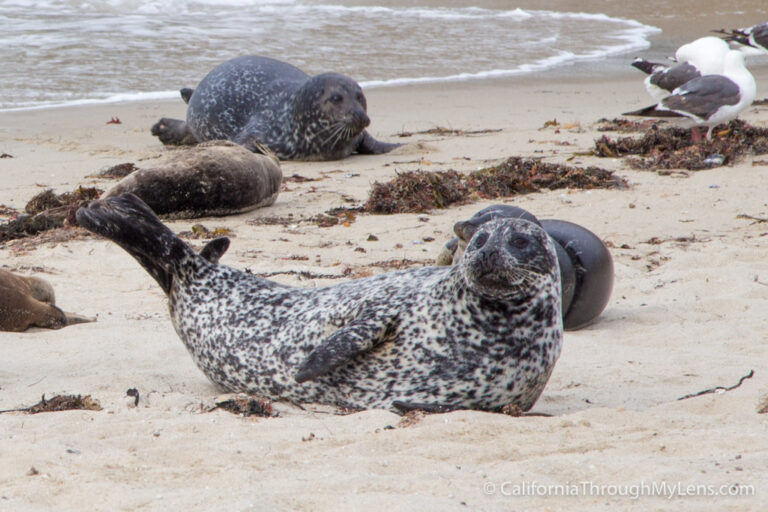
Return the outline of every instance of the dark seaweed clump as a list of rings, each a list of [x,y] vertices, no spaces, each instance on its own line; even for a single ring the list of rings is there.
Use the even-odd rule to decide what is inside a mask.
[[[272,417],[279,415],[274,412],[270,401],[265,399],[249,397],[235,397],[235,398],[224,400],[219,402],[210,410],[221,409],[238,415],[247,416]]]
[[[665,121],[656,119],[647,119],[639,121],[617,118],[610,120],[606,118],[602,118],[597,121],[599,124],[596,130],[601,132],[610,131],[615,131],[623,133],[640,132],[644,132],[656,125],[661,123],[665,123]]]
[[[25,212],[34,215],[53,208],[68,207],[91,201],[97,199],[103,191],[93,187],[84,187],[80,186],[72,192],[66,192],[58,195],[54,193],[52,189],[48,189],[36,195],[29,201],[25,207]]]
[[[595,141],[594,152],[598,157],[621,157],[627,155],[639,155],[628,159],[631,168],[643,170],[674,169],[700,170],[722,165],[733,165],[745,155],[760,155],[768,153],[768,129],[751,126],[740,120],[733,120],[727,126],[723,125],[714,128],[711,141],[703,140],[694,144],[691,135],[691,130],[678,127],[668,127],[660,128],[654,125],[641,138],[621,137],[614,140],[604,135]]]
[[[4,224],[0,224],[0,242],[36,235],[41,232],[57,228],[63,227],[66,221],[75,226],[74,215],[78,207],[86,204],[92,200],[98,198],[103,191],[96,188],[79,186],[75,191],[56,195],[50,188],[34,196],[25,206],[26,215],[20,215],[16,218]]]
[[[596,167],[579,168],[527,158],[511,157],[499,165],[478,170],[468,174],[463,174],[453,170],[432,172],[419,170],[400,173],[387,183],[374,183],[364,207],[365,212],[382,214],[403,213],[418,213],[469,202],[473,198],[490,199],[534,192],[545,189],[577,188],[581,189],[604,188],[622,188],[627,184],[610,171]]]
[[[31,414],[35,414],[45,412],[54,412],[72,410],[90,410],[97,411],[102,409],[98,400],[92,398],[91,395],[57,395],[48,399],[43,394],[41,401],[29,407],[2,411],[0,413],[11,412],[25,412]]]

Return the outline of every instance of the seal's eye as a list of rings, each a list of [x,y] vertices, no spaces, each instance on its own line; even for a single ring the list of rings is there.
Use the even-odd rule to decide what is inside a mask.
[[[490,236],[486,233],[484,232],[480,232],[474,239],[472,243],[473,247],[475,248],[479,248],[483,247],[486,243],[489,237]]]
[[[365,102],[365,98],[362,93],[358,93],[356,98],[358,102],[359,103],[364,104]]]
[[[332,103],[337,105],[342,103],[343,102],[343,98],[341,94],[337,93],[335,93],[329,98]]]
[[[509,245],[514,248],[519,249],[524,249],[528,247],[530,243],[528,239],[522,236],[513,236],[509,241]]]

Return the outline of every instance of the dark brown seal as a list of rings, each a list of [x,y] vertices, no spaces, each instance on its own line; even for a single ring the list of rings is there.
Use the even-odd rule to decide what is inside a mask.
[[[90,322],[96,320],[78,315],[66,313],[55,306],[55,295],[52,286],[47,282],[39,278],[22,276],[0,269],[0,331],[21,332],[32,326],[55,329],[77,323]]]
[[[197,146],[178,150],[168,161],[156,167],[136,171],[124,178],[104,194],[103,198],[118,196],[129,192],[139,197],[159,215],[169,218],[193,218],[205,216],[219,216],[241,213],[257,208],[273,204],[278,196],[282,180],[282,173],[276,158],[253,153],[234,143],[226,141],[211,141]]]

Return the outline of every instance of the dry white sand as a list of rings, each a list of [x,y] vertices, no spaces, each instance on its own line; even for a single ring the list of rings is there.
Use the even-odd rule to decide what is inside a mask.
[[[162,291],[132,258],[111,242],[93,238],[29,247],[13,242],[0,248],[0,266],[15,271],[40,275],[53,283],[62,309],[99,317],[97,322],[51,331],[0,334],[0,410],[30,406],[44,394],[90,394],[104,410],[0,415],[0,510],[598,510],[761,510],[768,488],[768,415],[756,413],[768,392],[768,226],[738,216],[768,217],[768,165],[753,165],[751,156],[734,166],[672,176],[630,170],[621,160],[578,157],[569,163],[613,168],[631,184],[630,190],[552,191],[506,199],[543,218],[558,218],[580,223],[611,243],[616,272],[613,297],[599,321],[587,329],[566,333],[563,353],[534,412],[551,416],[514,417],[467,411],[427,417],[411,426],[399,426],[400,416],[377,410],[341,416],[318,410],[276,405],[280,418],[250,419],[208,409],[220,394],[195,366],[173,330]],[[274,206],[235,217],[201,219],[205,227],[226,227],[236,233],[222,263],[259,272],[285,272],[274,279],[303,287],[330,284],[340,279],[301,279],[290,271],[340,275],[349,268],[354,276],[382,270],[371,264],[395,259],[434,260],[455,223],[490,203],[480,202],[421,215],[359,215],[351,224],[323,228],[300,220],[366,197],[371,184],[405,170],[475,169],[512,155],[539,156],[556,163],[593,146],[596,121],[649,103],[640,79],[617,79],[599,83],[586,80],[524,80],[370,90],[367,95],[376,138],[409,141],[409,145],[385,156],[356,156],[337,162],[283,164],[284,176],[298,175],[321,180],[288,184]],[[159,116],[184,117],[184,103],[177,101],[0,113],[0,152],[14,155],[0,160],[0,204],[20,208],[45,186],[63,193],[81,184],[108,187],[110,182],[84,178],[109,166],[129,161],[145,167],[168,153],[148,132]],[[501,129],[489,134],[397,137],[396,133],[437,127],[467,130]],[[753,368],[754,376],[732,391],[678,401],[678,397],[713,387],[734,385]],[[297,221],[289,226],[253,224],[256,218],[292,215]],[[768,123],[768,112],[753,107],[741,117],[758,126]],[[130,387],[140,391],[138,408],[125,393]],[[190,228],[193,221],[170,222],[176,232]],[[561,123],[559,133],[542,125],[553,118]],[[761,72],[757,84],[768,83],[768,72]],[[114,115],[123,124],[105,124]]]

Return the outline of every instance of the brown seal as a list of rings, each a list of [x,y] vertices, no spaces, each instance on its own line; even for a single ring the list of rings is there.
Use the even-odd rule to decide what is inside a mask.
[[[276,158],[254,153],[234,143],[226,141],[210,141],[193,147],[176,150],[170,159],[157,167],[135,171],[124,178],[102,196],[103,199],[129,193],[136,195],[157,214],[167,218],[193,218],[207,216],[220,216],[241,213],[273,204],[278,196],[282,181],[282,173]]]
[[[0,269],[0,330],[4,331],[21,332],[32,326],[56,329],[72,324],[96,321],[93,319],[64,312],[55,305],[55,296],[52,286],[47,282],[39,278],[22,276]]]

